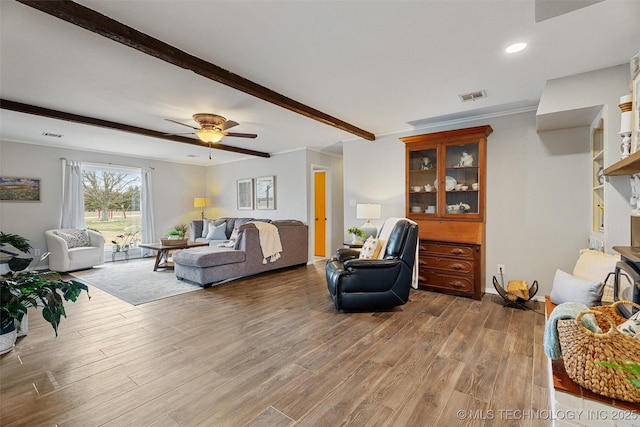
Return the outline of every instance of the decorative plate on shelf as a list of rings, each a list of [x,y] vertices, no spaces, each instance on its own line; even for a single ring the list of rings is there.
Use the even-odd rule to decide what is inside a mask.
[[[455,187],[457,183],[456,179],[450,176],[446,176],[446,191],[452,191]],[[437,178],[434,182],[434,186],[437,190],[438,182]]]

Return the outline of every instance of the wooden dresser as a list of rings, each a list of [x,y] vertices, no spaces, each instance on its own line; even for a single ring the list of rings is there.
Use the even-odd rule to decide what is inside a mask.
[[[475,285],[481,281],[480,276],[482,271],[481,264],[481,245],[421,239],[419,245],[419,289],[443,292],[449,294],[472,297],[479,300],[482,296],[482,291]]]

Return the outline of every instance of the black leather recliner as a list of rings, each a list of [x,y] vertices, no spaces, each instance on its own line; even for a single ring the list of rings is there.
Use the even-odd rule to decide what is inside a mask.
[[[329,293],[333,299],[336,310],[349,311],[371,311],[390,309],[396,306],[405,304],[408,300],[411,286],[413,269],[416,257],[416,250],[418,235],[418,225],[403,218],[396,223],[389,237],[383,259],[359,259],[359,251],[352,249],[337,249],[335,257],[327,261],[326,268],[326,276]]]

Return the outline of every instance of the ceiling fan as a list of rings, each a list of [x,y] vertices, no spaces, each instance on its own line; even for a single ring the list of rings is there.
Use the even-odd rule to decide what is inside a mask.
[[[228,120],[224,117],[219,115],[207,113],[197,113],[192,116],[194,121],[198,123],[201,127],[195,127],[175,120],[167,119],[166,120],[174,123],[189,127],[196,130],[196,132],[191,132],[188,134],[194,134],[202,141],[210,144],[219,142],[224,136],[246,138],[256,138],[257,134],[231,132],[227,132],[227,130],[240,124],[232,120]]]

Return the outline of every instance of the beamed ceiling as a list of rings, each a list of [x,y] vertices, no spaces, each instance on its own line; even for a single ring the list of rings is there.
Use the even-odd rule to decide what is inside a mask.
[[[390,134],[415,132],[439,123],[535,109],[547,80],[626,63],[640,47],[640,0],[570,1],[573,10],[547,7],[559,3],[528,0],[482,1],[241,1],[5,1],[0,1],[0,138],[9,141],[56,146],[205,165],[227,162],[254,156],[268,156],[305,147],[339,154],[343,145],[360,138],[376,143],[376,138]],[[232,131],[259,134],[255,139],[225,137],[209,159],[209,149],[192,135],[176,135],[190,130],[165,119],[196,125],[190,117],[196,113],[216,113],[241,124]],[[504,47],[519,40],[529,44],[525,51],[511,55],[504,54]],[[459,94],[485,90],[487,98],[462,103]],[[53,139],[42,133],[63,135]]]

